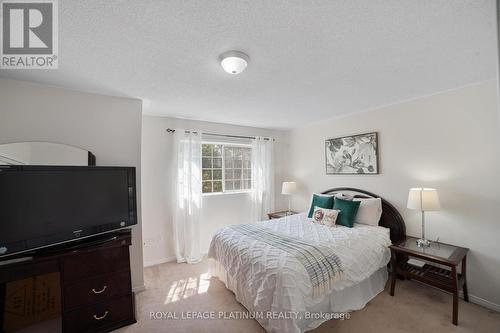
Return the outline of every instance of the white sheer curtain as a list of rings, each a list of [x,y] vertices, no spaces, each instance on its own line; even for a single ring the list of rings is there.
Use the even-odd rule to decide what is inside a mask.
[[[173,163],[174,177],[173,181],[174,187],[174,214],[173,218],[174,238],[176,257],[178,262],[196,263],[201,260],[200,245],[200,223],[202,204],[201,163],[201,133],[192,131],[187,133],[184,129],[176,129],[174,135],[174,154]]]
[[[273,140],[260,137],[256,137],[252,144],[252,194],[253,212],[252,221],[259,221],[265,218],[265,214],[274,211],[274,161]]]

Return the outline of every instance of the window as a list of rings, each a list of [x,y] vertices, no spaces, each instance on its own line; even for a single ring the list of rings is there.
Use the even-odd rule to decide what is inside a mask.
[[[205,143],[202,146],[202,193],[214,193],[235,192],[247,190],[251,189],[251,148],[247,146],[241,146],[225,144]]]

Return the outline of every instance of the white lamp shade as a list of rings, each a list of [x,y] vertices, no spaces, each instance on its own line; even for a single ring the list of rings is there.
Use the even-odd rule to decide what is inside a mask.
[[[410,188],[408,198],[407,208],[415,210],[428,211],[435,211],[440,209],[440,204],[438,194],[436,189],[428,188]]]
[[[282,185],[282,194],[286,195],[290,195],[296,193],[297,191],[297,186],[296,182],[283,182]]]

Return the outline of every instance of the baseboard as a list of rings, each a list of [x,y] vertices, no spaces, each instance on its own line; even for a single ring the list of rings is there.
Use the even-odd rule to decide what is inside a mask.
[[[171,262],[176,260],[176,257],[174,256],[170,256],[172,257],[161,258],[156,260],[146,261],[144,263],[144,267],[148,267],[161,264],[168,262]]]
[[[133,287],[132,290],[134,293],[139,293],[146,290],[146,286],[145,285],[141,285],[139,286]]]
[[[476,304],[493,311],[498,312],[500,313],[500,304],[497,304],[479,297],[474,295],[469,294],[469,302]],[[418,283],[424,286],[441,291],[447,293],[451,295],[452,293],[438,288],[424,283],[416,280],[411,280]],[[459,298],[463,300],[463,291],[459,291]]]
[[[177,260],[176,256],[172,256],[168,257],[155,260],[147,261],[144,262],[144,267],[148,267],[165,263],[170,262],[176,261]],[[207,253],[201,253],[202,257],[202,259],[206,259],[207,257]]]
[[[500,313],[500,304],[497,304],[474,295],[469,294],[469,300],[470,302],[484,307],[493,311],[498,312]],[[463,292],[459,292],[459,297],[463,299]]]

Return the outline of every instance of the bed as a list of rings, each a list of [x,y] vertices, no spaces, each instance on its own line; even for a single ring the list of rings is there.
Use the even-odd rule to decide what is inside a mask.
[[[231,226],[218,230],[213,237],[208,255],[211,260],[211,275],[218,278],[235,294],[236,300],[249,310],[249,315],[255,319],[269,332],[304,332],[315,328],[325,321],[332,319],[342,319],[348,312],[361,309],[380,292],[384,290],[388,275],[387,266],[390,260],[389,244],[403,240],[405,236],[405,227],[403,219],[394,206],[382,198],[382,214],[378,226],[373,226],[357,224],[352,228],[341,227],[333,228],[312,223],[304,213],[288,216],[280,219],[258,222],[253,225]],[[314,251],[315,247],[333,252],[342,268],[335,280],[326,291],[315,294],[310,272],[305,267],[304,263],[282,248],[271,245],[264,239],[268,232],[271,236],[282,235],[286,239],[297,240],[298,245],[310,246]],[[323,192],[323,194],[349,194],[357,198],[378,198],[379,196],[362,190],[351,188],[335,188]],[[255,236],[257,231],[265,232]]]

